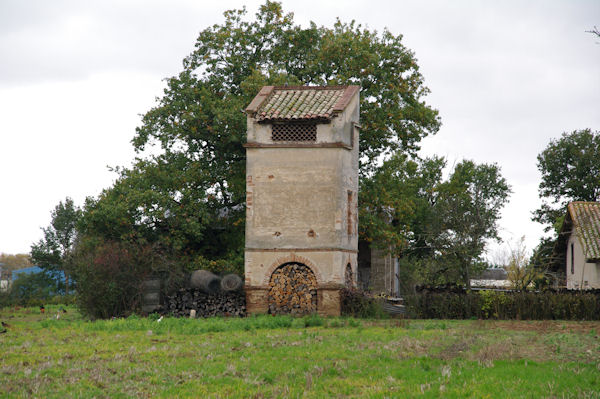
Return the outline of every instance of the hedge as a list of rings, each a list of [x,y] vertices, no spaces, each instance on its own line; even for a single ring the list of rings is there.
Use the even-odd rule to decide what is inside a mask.
[[[463,319],[493,319],[542,320],[600,320],[600,291],[594,291],[553,291],[531,292],[475,291],[451,292],[435,292],[425,291],[412,295],[404,296],[408,318]]]
[[[351,289],[345,288],[341,290],[341,312],[343,316],[348,316],[362,318],[387,318],[390,316],[383,311],[382,303],[383,299],[374,297],[362,290],[358,289]]]

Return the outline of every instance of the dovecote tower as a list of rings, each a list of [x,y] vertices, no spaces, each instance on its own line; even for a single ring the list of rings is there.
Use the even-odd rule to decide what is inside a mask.
[[[316,312],[322,315],[340,315],[340,289],[346,285],[354,285],[357,269],[358,231],[357,226],[359,90],[358,86],[315,86],[285,87],[264,86],[247,108],[246,178],[247,194],[245,250],[245,285],[248,313],[281,313],[302,314]]]

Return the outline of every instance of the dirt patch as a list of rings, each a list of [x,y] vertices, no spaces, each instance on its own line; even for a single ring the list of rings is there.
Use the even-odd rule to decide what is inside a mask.
[[[478,361],[481,365],[489,368],[493,361],[503,359],[516,359],[521,358],[521,354],[517,353],[513,347],[513,346],[509,344],[507,346],[507,342],[495,342],[497,343],[492,343],[485,346],[475,353],[473,354],[473,358]]]
[[[402,337],[401,339],[390,343],[388,346],[383,349],[390,350],[394,350],[398,355],[398,359],[403,359],[410,358],[416,356],[422,356],[427,354],[429,350],[427,343],[420,340],[408,337]]]
[[[441,351],[434,357],[445,360],[450,360],[459,357],[464,357],[469,350],[471,346],[472,342],[463,341],[459,341],[451,344],[441,349]]]

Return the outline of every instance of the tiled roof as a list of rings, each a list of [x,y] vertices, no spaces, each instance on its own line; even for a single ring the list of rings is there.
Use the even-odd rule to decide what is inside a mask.
[[[359,86],[264,86],[247,108],[246,112],[254,116],[257,121],[290,121],[301,120],[328,121],[344,110],[353,96],[358,90]]]
[[[596,261],[600,260],[600,202],[571,202],[568,206],[568,211],[576,232],[582,245],[586,260],[591,261]]]

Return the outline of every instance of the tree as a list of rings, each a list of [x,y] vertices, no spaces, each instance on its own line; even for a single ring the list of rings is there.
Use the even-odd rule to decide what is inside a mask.
[[[542,206],[534,212],[533,220],[547,225],[546,230],[561,228],[557,224],[564,213],[567,203],[574,201],[597,201],[600,196],[600,132],[593,132],[589,129],[574,131],[570,133],[564,133],[560,139],[551,141],[545,149],[537,156],[537,166],[542,175],[542,179],[539,185],[539,194],[543,201]]]
[[[14,281],[10,290],[10,298],[16,303],[23,305],[33,306],[33,301],[43,301],[54,295],[62,293],[63,288],[62,279],[54,273],[46,270],[36,273],[21,273]]]
[[[68,293],[69,282],[68,277],[68,261],[77,236],[77,223],[81,216],[81,210],[75,206],[72,199],[67,197],[64,203],[61,200],[51,213],[51,222],[48,227],[42,228],[44,236],[39,242],[31,246],[31,260],[40,267],[49,271],[62,271],[65,275],[66,283],[65,291]]]
[[[423,137],[436,133],[440,125],[438,113],[423,101],[428,92],[413,53],[402,45],[402,37],[385,30],[380,33],[364,28],[360,24],[337,21],[332,28],[320,27],[313,23],[305,28],[294,24],[293,15],[284,13],[280,3],[268,1],[258,9],[255,20],[247,21],[245,9],[225,12],[225,22],[200,31],[193,53],[184,59],[182,73],[167,80],[167,87],[157,105],[145,114],[133,140],[134,147],[141,157],[132,168],[118,170],[119,178],[115,186],[107,190],[96,200],[89,200],[86,206],[86,230],[96,233],[103,231],[110,235],[135,236],[149,242],[161,242],[192,262],[220,261],[237,263],[241,269],[244,227],[245,175],[245,151],[242,145],[245,141],[246,119],[242,112],[263,85],[297,85],[355,84],[361,86],[361,99],[360,172],[362,177],[372,176],[378,168],[378,160],[388,158],[392,153],[415,154]],[[144,157],[143,151],[153,146],[155,155]],[[102,222],[111,218],[118,220],[116,225]]]
[[[521,291],[526,290],[534,280],[540,279],[543,275],[540,269],[536,268],[528,254],[525,244],[525,236],[523,236],[512,246],[510,248],[508,260],[505,265],[507,272],[507,278],[514,289]]]
[[[429,248],[426,243],[428,234],[427,229],[437,222],[433,214],[433,208],[438,196],[438,190],[442,177],[442,172],[446,164],[445,159],[438,157],[422,159],[417,158],[412,159],[402,153],[396,153],[377,170],[372,177],[360,179],[360,203],[361,239],[371,242],[384,248],[392,247],[397,254],[424,254]]]
[[[567,285],[565,280],[564,282],[564,258],[554,251],[556,243],[556,237],[551,236],[549,237],[542,237],[533,252],[529,261],[532,267],[539,272],[542,277],[534,281],[538,287],[548,286],[551,282],[555,287]]]
[[[432,232],[433,244],[449,269],[453,269],[459,279],[466,287],[470,287],[470,280],[472,276],[486,267],[485,263],[480,260],[487,240],[494,239],[499,240],[497,222],[500,218],[500,211],[506,203],[511,192],[510,187],[500,172],[500,168],[495,164],[483,164],[477,165],[472,161],[466,160],[457,164],[449,179],[440,186],[440,197],[436,203],[435,211],[440,221],[441,230],[437,232]]]
[[[373,237],[381,245],[394,248],[395,254],[403,259],[402,265],[412,265],[412,273],[402,273],[407,280],[414,278],[421,283],[436,285],[443,284],[463,284],[468,287],[471,276],[486,265],[479,259],[484,251],[486,240],[498,239],[497,221],[500,217],[500,212],[507,200],[510,190],[497,165],[477,164],[471,161],[463,161],[457,164],[447,181],[442,179],[442,172],[446,164],[444,158],[409,159],[405,156],[395,154],[370,178],[362,180],[361,186],[368,195],[360,196],[364,204],[361,216],[366,238]]]

